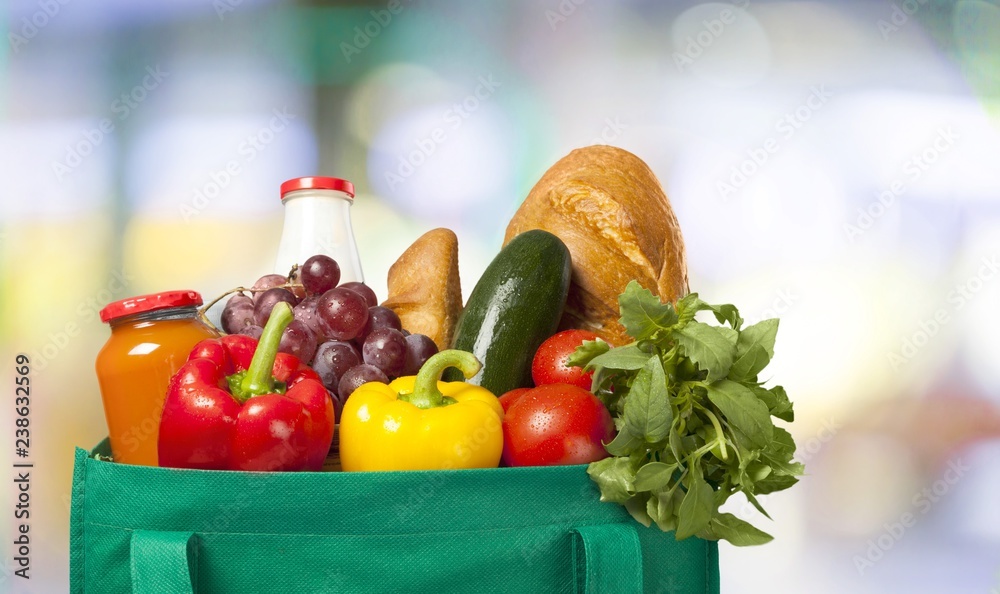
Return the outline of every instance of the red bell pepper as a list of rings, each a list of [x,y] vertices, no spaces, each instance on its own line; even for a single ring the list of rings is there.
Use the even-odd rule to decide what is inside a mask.
[[[229,335],[216,339],[203,340],[194,347],[187,361],[170,380],[159,431],[159,465],[166,467],[220,470],[271,471],[320,470],[330,448],[334,432],[335,416],[332,400],[316,373],[291,354],[276,352],[283,331],[293,318],[291,307],[280,302],[272,312],[259,341],[245,335]]]

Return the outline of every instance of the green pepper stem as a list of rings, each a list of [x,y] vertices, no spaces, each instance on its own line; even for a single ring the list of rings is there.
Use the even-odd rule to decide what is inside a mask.
[[[291,307],[285,302],[278,302],[274,307],[264,328],[250,365],[240,385],[242,394],[237,396],[244,401],[253,396],[269,393],[274,391],[273,367],[282,335],[284,330],[294,318]]]
[[[455,401],[443,395],[437,387],[437,383],[446,369],[452,366],[460,370],[465,378],[469,379],[478,373],[483,366],[473,354],[459,350],[451,349],[439,352],[428,359],[420,369],[416,377],[412,394],[399,397],[422,409],[433,408],[451,403]]]

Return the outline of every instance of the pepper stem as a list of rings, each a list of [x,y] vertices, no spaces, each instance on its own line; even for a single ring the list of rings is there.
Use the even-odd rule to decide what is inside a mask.
[[[294,318],[291,307],[285,302],[278,302],[274,307],[264,328],[250,365],[240,385],[244,400],[254,396],[274,392],[274,381],[272,373],[280,341],[284,330]]]
[[[437,384],[446,368],[453,367],[459,369],[467,380],[479,372],[483,364],[471,353],[453,349],[439,352],[428,359],[420,369],[416,377],[413,393],[398,397],[422,409],[427,409],[454,403],[454,399],[444,396],[438,388]]]

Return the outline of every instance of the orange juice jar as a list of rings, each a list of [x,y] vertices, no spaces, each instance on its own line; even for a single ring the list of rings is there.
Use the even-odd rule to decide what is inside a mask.
[[[96,370],[101,391],[112,451],[116,462],[150,466],[158,466],[158,430],[169,379],[184,363],[195,344],[204,339],[218,337],[217,333],[197,319],[197,307],[203,303],[201,296],[195,291],[182,290],[159,293],[130,298],[109,304],[100,313],[101,320],[110,324],[111,336],[96,358]]]

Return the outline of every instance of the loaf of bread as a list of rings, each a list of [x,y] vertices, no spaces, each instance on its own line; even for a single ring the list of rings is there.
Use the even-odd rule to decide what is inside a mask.
[[[615,346],[631,342],[619,320],[618,297],[632,278],[664,300],[675,301],[689,291],[683,240],[676,216],[657,178],[645,163],[630,152],[611,146],[598,145],[575,150],[552,166],[535,185],[506,228],[505,244],[518,234],[531,229],[543,229],[559,237],[569,248],[574,263],[568,299],[560,327],[591,330]]]
[[[443,227],[426,232],[408,248],[389,269],[387,285],[389,297],[382,305],[394,311],[400,318],[403,328],[414,334],[424,334],[431,338],[441,351],[450,347],[454,329],[462,310],[462,297],[458,264],[458,241],[454,232]]]

